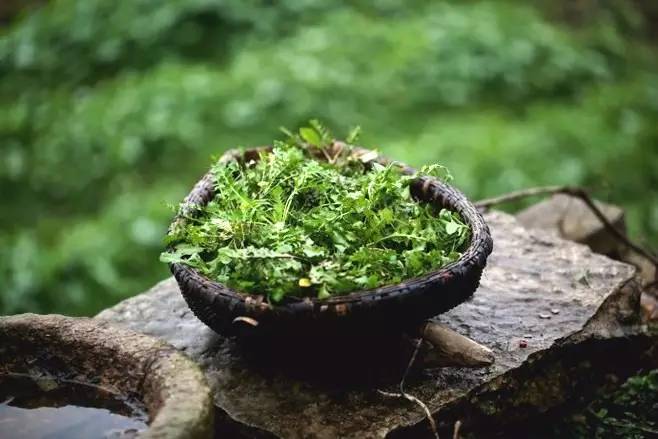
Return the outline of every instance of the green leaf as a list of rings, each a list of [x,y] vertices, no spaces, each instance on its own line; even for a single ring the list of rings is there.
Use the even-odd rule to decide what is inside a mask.
[[[357,125],[351,130],[346,138],[346,142],[349,144],[354,144],[358,139],[360,135],[361,131],[361,127]]]
[[[451,221],[447,223],[446,224],[446,232],[448,235],[452,235],[458,232],[462,226],[456,222]]]
[[[318,291],[317,298],[320,299],[325,299],[331,297],[331,294],[328,292],[326,287],[324,286],[322,286]]]
[[[318,146],[322,146],[322,141],[320,136],[313,128],[305,127],[301,127],[299,131],[301,138],[311,145]]]

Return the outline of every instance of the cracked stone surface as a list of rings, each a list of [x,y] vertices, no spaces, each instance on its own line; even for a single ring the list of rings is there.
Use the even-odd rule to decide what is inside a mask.
[[[639,292],[633,280],[635,268],[594,253],[585,246],[567,241],[541,230],[527,230],[510,215],[493,211],[485,216],[494,236],[494,251],[473,299],[436,318],[440,322],[492,349],[495,354],[495,365],[481,369],[424,369],[411,376],[406,390],[425,401],[442,427],[449,430],[457,419],[464,420],[463,431],[496,428],[548,411],[568,400],[573,392],[587,393],[606,372],[623,370],[625,365],[609,359],[597,368],[591,368],[591,360],[605,350],[618,348],[629,358],[640,358],[652,340],[636,321]],[[328,438],[429,437],[430,432],[420,408],[404,400],[383,396],[377,389],[395,391],[400,374],[378,376],[378,367],[386,368],[384,357],[379,357],[365,369],[370,379],[343,379],[344,368],[322,367],[319,376],[301,376],[278,364],[277,354],[264,361],[247,355],[242,347],[205,327],[188,309],[171,277],[147,291],[100,313],[97,318],[163,339],[182,351],[202,367],[213,390],[215,402],[228,432],[245,437]],[[302,346],[294,348],[303,355],[312,356],[321,351]],[[392,359],[400,349],[392,342],[388,347]]]

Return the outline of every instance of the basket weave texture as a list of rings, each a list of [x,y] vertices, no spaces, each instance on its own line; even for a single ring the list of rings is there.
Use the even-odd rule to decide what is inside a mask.
[[[265,294],[248,294],[239,292],[206,277],[187,265],[179,263],[170,263],[170,268],[189,307],[199,319],[216,332],[226,335],[267,336],[303,333],[310,337],[333,336],[352,333],[397,331],[417,325],[428,318],[446,311],[469,299],[477,288],[488,257],[494,247],[489,229],[482,216],[473,205],[460,191],[437,179],[421,176],[411,184],[411,195],[420,202],[427,202],[459,213],[471,229],[471,241],[461,257],[456,261],[430,273],[395,284],[324,299],[308,298],[286,298],[279,304],[268,303]],[[183,203],[181,212],[189,213],[194,206],[206,205],[214,196],[214,178],[209,172],[196,184]],[[223,155],[219,162],[258,159],[260,153],[269,148],[251,148],[242,153],[232,150]],[[416,172],[405,165],[395,162],[405,174]],[[379,157],[375,160],[383,164],[391,163],[387,158]],[[180,213],[174,221],[185,221]]]

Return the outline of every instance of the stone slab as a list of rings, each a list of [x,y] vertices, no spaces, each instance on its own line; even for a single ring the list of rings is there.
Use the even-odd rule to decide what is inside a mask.
[[[527,230],[512,216],[497,211],[485,215],[494,236],[494,250],[474,298],[435,319],[492,349],[496,358],[495,365],[480,369],[445,368],[424,370],[411,378],[407,391],[422,399],[446,426],[465,412],[471,413],[473,425],[500,410],[520,419],[553,407],[570,396],[563,391],[540,401],[525,399],[519,381],[541,376],[542,363],[553,349],[566,349],[591,339],[629,337],[619,319],[631,324],[640,292],[633,287],[634,268],[594,253],[586,246],[567,241],[541,230]],[[173,279],[167,279],[147,291],[100,313],[97,318],[166,340],[198,363],[204,370],[226,422],[249,427],[245,437],[334,438],[421,437],[429,434],[421,409],[407,401],[383,396],[377,390],[395,391],[395,380],[358,385],[347,381],[326,382],[298,378],[280,369],[254,363],[235,343],[214,333],[195,318],[184,302]],[[523,403],[508,405],[509,400],[521,397]]]
[[[214,435],[213,425],[214,407],[211,393],[203,373],[194,363],[167,344],[157,339],[113,326],[97,320],[54,315],[20,314],[11,316],[0,316],[0,390],[13,373],[39,382],[47,379],[49,391],[72,382],[101,388],[126,398],[126,403],[132,400],[143,405],[149,416],[149,428],[138,435],[139,439],[208,439]],[[76,425],[80,420],[64,419],[49,432],[28,429],[22,434],[14,430],[18,425],[6,417],[0,416],[0,438],[44,438],[82,437],[100,433],[85,430],[83,424]],[[128,438],[134,435],[117,433],[103,437]],[[75,394],[73,400],[84,398],[82,394]]]
[[[565,239],[585,244],[598,253],[618,256],[624,247],[605,227],[586,204],[580,198],[563,194],[556,194],[550,198],[532,205],[516,214],[517,219],[527,228],[535,228],[554,232]],[[625,230],[624,212],[620,207],[595,200],[596,205],[610,222],[619,230]]]

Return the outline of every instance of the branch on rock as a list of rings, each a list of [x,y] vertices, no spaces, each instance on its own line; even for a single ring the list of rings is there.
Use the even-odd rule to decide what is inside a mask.
[[[493,364],[495,360],[493,352],[488,348],[463,335],[462,335],[447,327],[436,322],[428,321],[421,327],[420,334],[423,340],[432,346],[425,352],[423,364],[428,367],[465,367],[470,368],[485,367]]]
[[[439,439],[437,424],[428,405],[415,396],[405,392],[405,383],[410,371],[413,367],[424,343],[431,345],[424,356],[423,365],[433,367],[483,367],[493,364],[494,356],[491,350],[467,337],[460,334],[445,326],[433,321],[426,321],[420,328],[419,332],[420,338],[416,339],[413,352],[399,384],[399,393],[386,392],[381,390],[377,391],[384,396],[391,397],[403,398],[418,405],[424,412],[435,438]],[[455,425],[455,436],[459,434],[460,422]]]
[[[417,405],[422,409],[434,435],[435,439],[440,439],[436,422],[433,417],[432,413],[427,404],[415,396],[410,394],[405,391],[405,385],[407,377],[415,362],[421,347],[422,339],[418,339],[413,352],[404,372],[401,380],[399,384],[399,393],[386,392],[381,390],[377,391],[384,396],[399,398],[403,398]]]
[[[485,210],[493,206],[518,200],[533,196],[544,195],[563,194],[572,196],[581,199],[612,235],[633,250],[645,257],[658,268],[658,257],[649,251],[643,248],[629,239],[623,231],[621,231],[613,225],[595,203],[585,189],[579,187],[563,186],[547,186],[545,187],[535,187],[512,192],[499,196],[481,200],[475,203],[476,207]]]

